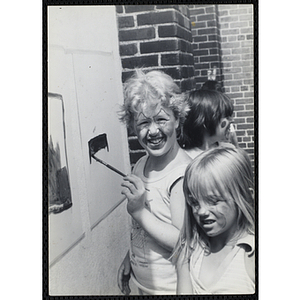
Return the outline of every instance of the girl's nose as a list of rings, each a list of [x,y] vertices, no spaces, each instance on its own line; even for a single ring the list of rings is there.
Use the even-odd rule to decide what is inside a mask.
[[[153,121],[150,125],[148,131],[150,136],[151,135],[155,135],[159,132],[158,125],[154,122]]]
[[[199,208],[197,212],[198,215],[201,216],[205,216],[209,214],[209,207],[207,205],[203,204],[200,206],[199,207]]]

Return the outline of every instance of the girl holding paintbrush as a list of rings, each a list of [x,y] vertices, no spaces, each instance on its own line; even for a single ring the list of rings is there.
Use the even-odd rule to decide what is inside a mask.
[[[173,249],[178,239],[180,230],[183,224],[185,206],[182,186],[185,169],[191,159],[180,147],[177,141],[177,131],[183,122],[188,111],[188,107],[180,90],[171,77],[160,71],[151,71],[146,73],[138,69],[133,77],[126,82],[124,88],[124,103],[120,118],[136,134],[141,145],[148,153],[136,163],[132,173],[124,178],[122,193],[128,198],[127,209],[132,218],[131,241],[131,246],[122,263],[118,273],[118,286],[124,294],[130,294],[129,279],[131,277],[142,295],[153,294],[176,294],[176,283],[177,279],[175,267],[169,259]]]

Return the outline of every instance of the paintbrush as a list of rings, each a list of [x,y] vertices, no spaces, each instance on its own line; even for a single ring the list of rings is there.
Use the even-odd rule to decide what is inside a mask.
[[[128,176],[122,172],[104,161],[95,156],[95,152],[96,154],[99,150],[107,148],[107,151],[109,151],[109,149],[107,140],[107,136],[104,132],[104,134],[101,134],[91,139],[88,143],[89,148],[89,152],[90,164],[91,162],[91,158],[95,159],[98,162],[102,164],[113,171],[122,176],[124,177]],[[149,189],[145,188],[145,190],[149,191]]]

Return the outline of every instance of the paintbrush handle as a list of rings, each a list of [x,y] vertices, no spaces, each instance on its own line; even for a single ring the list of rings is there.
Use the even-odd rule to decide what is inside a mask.
[[[124,177],[128,176],[126,175],[114,167],[110,165],[104,161],[98,158],[93,154],[90,156],[92,157],[97,161],[113,171]],[[149,192],[149,189],[147,188],[144,189]]]
[[[108,168],[122,176],[125,177],[126,175],[114,167],[110,165],[104,161],[103,161],[95,156],[96,155],[92,155],[93,158],[100,163],[104,165]]]

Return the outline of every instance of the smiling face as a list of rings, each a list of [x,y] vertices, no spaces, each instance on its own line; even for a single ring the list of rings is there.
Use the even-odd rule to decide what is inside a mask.
[[[229,199],[229,201],[220,196],[217,191],[210,190],[208,196],[203,199],[195,199],[190,196],[188,202],[192,209],[193,214],[195,219],[198,224],[208,237],[215,237],[221,235],[226,236],[229,240],[236,231],[237,223],[237,210],[234,204]]]
[[[179,125],[179,121],[175,119],[173,112],[171,109],[164,107],[159,104],[155,105],[145,106],[141,110],[135,117],[134,122],[134,130],[142,147],[147,151],[150,156],[161,156],[167,154],[174,146],[176,142],[176,129]]]

